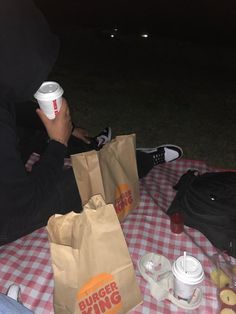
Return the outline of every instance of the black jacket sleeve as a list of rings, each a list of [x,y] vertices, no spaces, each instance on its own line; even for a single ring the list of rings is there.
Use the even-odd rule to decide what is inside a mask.
[[[51,31],[44,17],[31,0],[10,0],[1,2],[0,17],[0,146],[1,150],[0,155],[0,245],[9,242],[46,224],[49,216],[55,213],[64,213],[71,210],[81,210],[80,198],[72,169],[63,172],[63,161],[67,147],[57,142],[51,141],[39,162],[31,173],[26,172],[18,147],[18,139],[16,131],[16,104],[31,100],[34,94],[39,87],[47,78],[56,60],[59,49],[59,43],[57,38]],[[32,117],[24,115],[25,120]],[[37,127],[33,121],[32,126]]]
[[[80,210],[81,206],[80,202],[80,198],[73,172],[72,170],[68,171],[63,170],[63,165],[66,148],[65,146],[55,141],[50,141],[44,154],[31,173],[27,173],[21,159],[20,153],[18,150],[18,143],[17,136],[12,123],[10,114],[6,111],[0,108],[0,145],[1,149],[0,160],[0,204],[1,220],[7,219],[12,215],[25,215],[29,212],[37,214],[42,211],[48,211],[49,216],[54,213],[58,213],[73,210]]]

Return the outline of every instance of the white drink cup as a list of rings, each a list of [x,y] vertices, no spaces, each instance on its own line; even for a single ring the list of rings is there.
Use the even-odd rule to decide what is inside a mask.
[[[204,279],[204,272],[201,263],[194,257],[185,254],[179,257],[173,264],[172,269],[174,280],[174,294],[176,298],[185,300],[190,303],[196,289],[200,287],[201,284]]]
[[[62,103],[62,96],[64,92],[61,86],[56,82],[51,81],[47,81],[42,84],[38,90],[34,95],[39,105],[39,106],[49,119],[54,119],[56,115],[59,111]]]

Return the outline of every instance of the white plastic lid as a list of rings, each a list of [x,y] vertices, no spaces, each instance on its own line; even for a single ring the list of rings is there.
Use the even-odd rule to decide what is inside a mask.
[[[64,92],[60,85],[56,82],[52,81],[47,81],[43,83],[38,90],[34,95],[34,97],[38,100],[44,101],[56,99],[60,97],[61,97]]]
[[[174,263],[172,267],[172,271],[175,277],[182,282],[186,284],[193,285],[198,284],[202,282],[204,278],[204,272],[201,263],[194,257],[187,255],[184,261],[184,256],[180,256]]]

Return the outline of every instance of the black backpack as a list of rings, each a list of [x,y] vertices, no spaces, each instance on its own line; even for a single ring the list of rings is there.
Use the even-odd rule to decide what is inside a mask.
[[[167,212],[168,216],[176,212],[181,212],[183,216],[185,225],[196,229],[203,233],[214,246],[234,257],[236,257],[236,172],[211,172],[200,175],[194,170],[190,170],[179,179],[179,182],[173,187],[178,191],[172,203]]]

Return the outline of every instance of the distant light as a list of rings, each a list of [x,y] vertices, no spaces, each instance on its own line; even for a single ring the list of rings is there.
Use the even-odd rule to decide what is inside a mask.
[[[118,28],[114,28],[114,31],[117,32],[118,30]]]
[[[150,36],[147,34],[141,34],[141,37],[144,38],[148,38]]]
[[[116,36],[113,34],[111,34],[110,37],[113,38]]]

